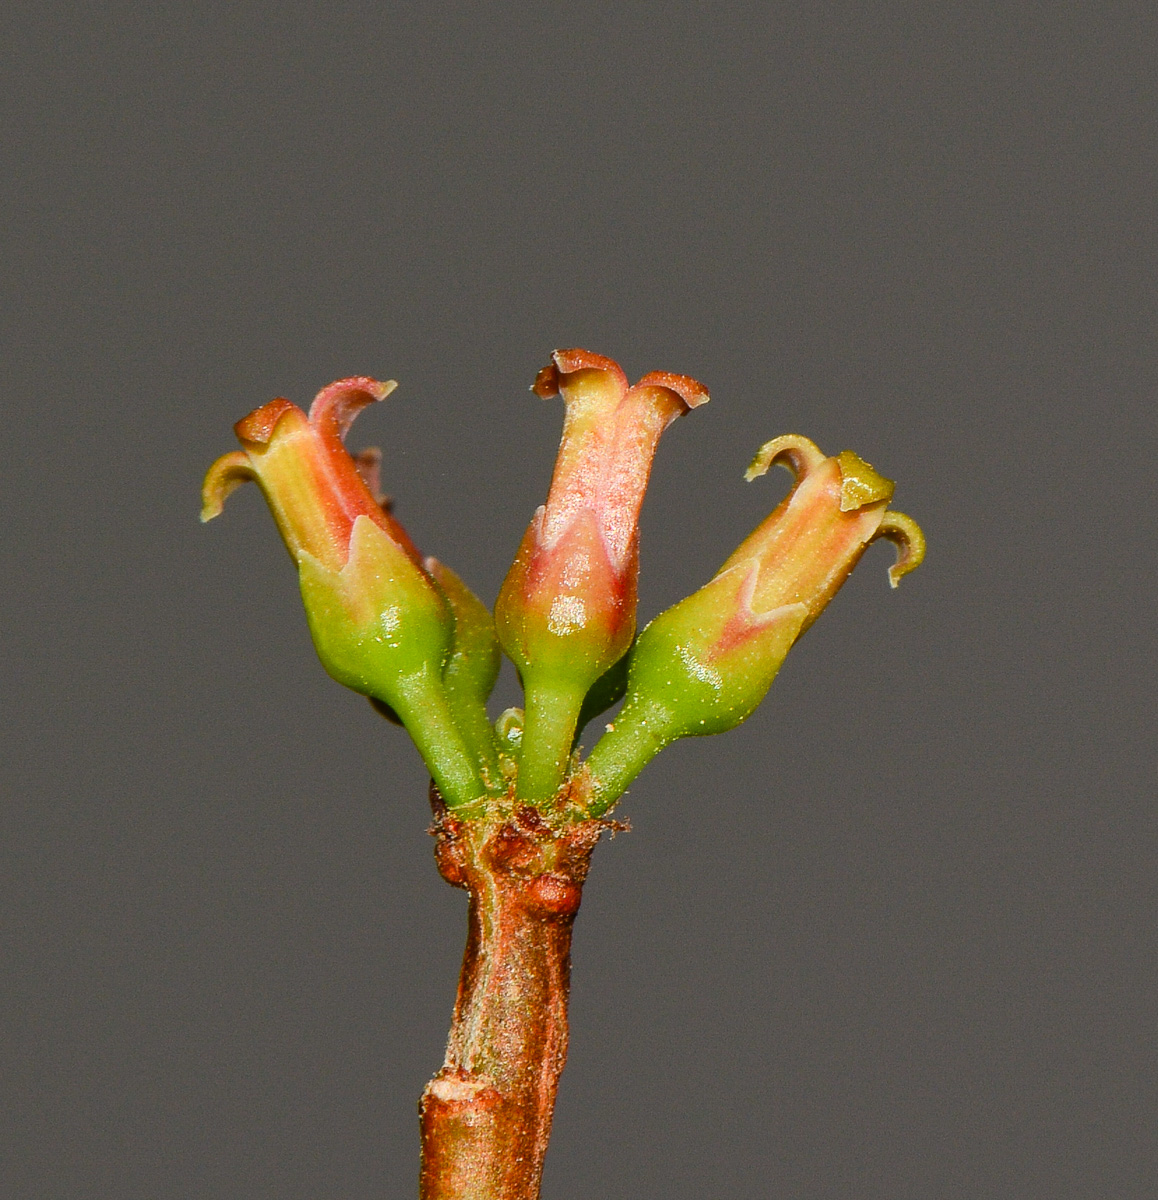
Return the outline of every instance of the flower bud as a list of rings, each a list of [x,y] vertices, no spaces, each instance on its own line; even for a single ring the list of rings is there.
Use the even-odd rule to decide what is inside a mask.
[[[342,684],[386,704],[397,713],[420,748],[448,804],[461,803],[483,794],[481,780],[450,715],[440,677],[453,643],[454,618],[440,587],[433,581],[405,530],[377,500],[341,440],[359,410],[391,393],[396,384],[355,377],[332,384],[317,395],[308,415],[286,399],[274,399],[235,425],[243,449],[222,456],[210,468],[203,485],[203,522],[220,514],[226,497],[244,481],[255,480],[265,496],[285,543],[299,570],[299,581],[314,645],[326,670]]]
[[[501,664],[501,656],[490,611],[455,572],[435,558],[427,557],[425,567],[441,588],[454,616],[454,631],[450,655],[443,673],[443,681],[456,723],[471,750],[483,765],[488,781],[496,788],[502,785],[495,734],[487,715],[486,704],[497,680]]]
[[[675,418],[709,399],[704,388],[688,377],[652,372],[630,388],[621,368],[609,359],[581,350],[555,351],[552,363],[538,374],[533,391],[545,398],[561,394],[566,408],[562,440],[547,501],[535,514],[498,598],[495,613],[499,642],[519,669],[527,698],[518,797],[538,803],[550,799],[563,779],[579,709],[590,686],[625,653],[634,636],[638,569],[638,518],[659,436]]]
[[[766,443],[749,467],[747,479],[763,474],[774,461],[791,467],[798,479],[782,504],[743,542],[708,585],[658,616],[641,632],[630,659],[625,705],[588,759],[595,816],[607,809],[655,753],[678,737],[724,732],[745,720],[764,697],[790,647],[829,602],[872,540],[883,537],[897,542],[901,554],[889,573],[892,586],[923,559],[925,541],[917,524],[903,514],[886,512],[894,485],[849,450],[829,458],[806,438],[790,435]]]

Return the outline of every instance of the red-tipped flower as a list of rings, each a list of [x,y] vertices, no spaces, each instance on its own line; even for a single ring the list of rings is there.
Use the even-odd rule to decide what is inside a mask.
[[[226,454],[213,463],[204,481],[202,521],[218,516],[229,493],[248,479],[258,483],[267,500],[287,548],[297,564],[302,594],[315,645],[324,666],[337,681],[390,706],[404,720],[450,804],[467,802],[483,793],[477,768],[463,746],[448,709],[441,679],[454,634],[454,619],[443,594],[402,526],[385,509],[360,470],[374,465],[369,457],[357,462],[341,442],[357,412],[388,395],[396,385],[359,377],[335,382],[317,395],[308,415],[286,399],[276,399],[255,410],[234,427],[244,449]]]
[[[555,351],[552,362],[537,375],[533,391],[545,398],[561,394],[566,407],[563,435],[547,502],[533,518],[496,603],[496,624],[501,645],[518,666],[527,695],[527,723],[519,781],[520,797],[541,802],[553,795],[565,771],[577,714],[588,688],[626,652],[634,634],[638,569],[638,518],[660,434],[675,418],[708,400],[707,390],[690,377],[654,372],[630,387],[621,368],[611,360],[580,349]],[[527,747],[535,747],[535,758],[528,759]]]
[[[235,424],[234,430],[245,449],[225,454],[212,465],[203,484],[203,522],[219,515],[229,494],[246,481],[257,481],[266,497],[288,550],[297,562],[304,553],[331,570],[341,570],[348,560],[355,521],[362,515],[380,527],[399,550],[421,568],[421,558],[403,527],[382,507],[342,440],[356,415],[368,405],[386,398],[397,384],[359,377],[339,381],[320,391],[307,414],[287,399],[275,398]]]
[[[807,438],[790,435],[765,443],[747,471],[748,480],[765,473],[775,461],[791,468],[797,483],[778,508],[740,545],[706,586],[661,614],[642,633],[631,656],[625,705],[588,760],[597,812],[605,811],[655,753],[680,736],[723,732],[745,720],[763,698],[792,644],[828,604],[870,543],[880,537],[895,541],[901,553],[889,573],[891,585],[923,560],[924,538],[915,521],[901,513],[886,511],[895,485],[850,450],[828,458]]]

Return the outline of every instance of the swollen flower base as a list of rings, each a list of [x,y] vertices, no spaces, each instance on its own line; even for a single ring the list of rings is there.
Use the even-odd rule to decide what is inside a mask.
[[[215,461],[204,480],[202,520],[218,516],[229,493],[249,479],[261,487],[295,565],[313,641],[325,670],[408,730],[430,771],[436,857],[443,878],[469,893],[468,939],[444,1066],[428,1085],[421,1102],[422,1164],[420,1194],[425,1200],[532,1200],[537,1196],[558,1081],[566,1055],[570,937],[591,855],[617,800],[652,757],[678,737],[726,732],[747,718],[763,698],[790,648],[831,600],[871,541],[884,537],[899,548],[888,576],[893,586],[924,557],[924,538],[913,519],[888,509],[894,485],[850,450],[829,458],[807,438],[786,434],[763,445],[747,471],[751,480],[779,462],[796,476],[792,491],[703,586],[636,633],[639,514],[659,436],[672,421],[709,400],[705,388],[686,376],[652,372],[631,387],[618,364],[585,350],[557,350],[532,387],[540,397],[561,396],[566,409],[562,441],[547,501],[533,516],[492,614],[450,567],[420,554],[378,490],[379,451],[347,452],[342,440],[358,411],[390,394],[395,385],[361,377],[340,381],[321,391],[307,414],[286,399],[271,400],[234,426],[242,448]],[[492,722],[486,706],[499,670],[500,648],[515,662],[526,693],[525,710],[509,709]],[[624,705],[584,759],[579,741],[586,724],[622,699]]]

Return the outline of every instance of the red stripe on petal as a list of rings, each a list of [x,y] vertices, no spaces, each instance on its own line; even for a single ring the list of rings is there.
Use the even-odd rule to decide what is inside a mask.
[[[356,416],[366,407],[387,397],[397,386],[395,381],[381,382],[368,377],[351,377],[331,384],[318,393],[309,410],[309,420],[320,432],[341,441]]]

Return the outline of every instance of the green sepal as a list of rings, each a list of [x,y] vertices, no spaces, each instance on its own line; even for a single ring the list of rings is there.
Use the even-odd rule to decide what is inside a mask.
[[[642,633],[632,659],[629,681],[630,693],[658,703],[671,714],[671,737],[717,734],[732,729],[750,715],[764,697],[808,612],[803,604],[788,605],[748,621],[733,646],[703,637],[704,625],[699,616],[704,600],[699,592],[658,617]]]
[[[398,711],[394,695],[398,678],[432,667],[440,673],[449,655],[453,623],[445,601],[426,574],[371,520],[360,516],[354,524],[347,561],[340,571],[329,570],[305,550],[299,553],[299,578],[303,600],[317,653],[329,675],[359,693],[381,699]]]
[[[744,721],[762,701],[808,614],[805,604],[789,604],[763,614],[752,614],[743,603],[744,581],[734,570],[717,577],[704,588],[663,613],[643,630],[630,657],[626,702],[587,760],[593,795],[592,815],[600,815],[614,803],[643,767],[665,746],[680,737],[708,735],[727,731]]]
[[[422,755],[449,806],[465,803],[485,793],[475,756],[470,753],[454,721],[442,677],[451,649],[453,622],[445,598],[429,576],[374,522],[361,515],[354,523],[347,560],[341,571],[331,571],[306,551],[299,554],[299,582],[310,628],[319,658],[330,676],[353,690],[383,702],[401,719]]]

